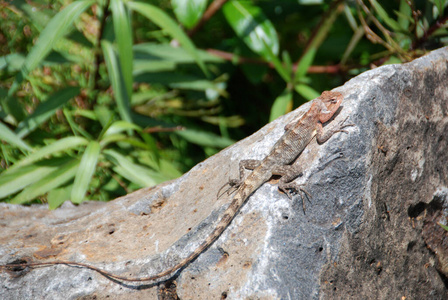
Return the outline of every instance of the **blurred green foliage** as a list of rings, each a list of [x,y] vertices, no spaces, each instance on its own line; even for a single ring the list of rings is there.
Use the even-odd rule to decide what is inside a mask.
[[[0,200],[12,203],[47,202],[52,210],[68,199],[75,203],[90,200],[109,200],[142,187],[151,186],[179,176],[200,161],[253,132],[268,122],[356,75],[373,67],[385,64],[406,62],[447,44],[448,0],[417,1],[407,0],[386,1],[372,0],[334,1],[312,0],[253,1],[199,0],[124,1],[120,0],[14,0],[0,3],[0,154]]]

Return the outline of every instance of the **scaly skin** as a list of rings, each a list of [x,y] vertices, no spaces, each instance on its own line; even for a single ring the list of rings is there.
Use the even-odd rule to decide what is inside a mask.
[[[121,281],[142,282],[155,281],[172,275],[192,261],[211,245],[223,232],[228,226],[250,195],[274,175],[281,175],[282,177],[279,183],[279,189],[285,192],[290,197],[289,191],[307,192],[292,182],[300,173],[302,167],[292,164],[315,136],[320,144],[327,140],[336,132],[346,132],[342,129],[350,125],[343,125],[342,121],[334,128],[324,133],[322,125],[330,120],[339,108],[343,98],[341,93],[324,91],[322,95],[314,100],[309,110],[298,119],[285,126],[285,133],[276,143],[269,154],[262,160],[244,160],[240,162],[240,180],[230,180],[230,184],[237,187],[236,193],[221,219],[211,234],[188,256],[175,265],[157,274],[146,277],[135,278],[116,275],[84,263],[65,261],[54,261],[39,263],[32,263],[1,265],[0,269],[12,271],[22,267],[39,267],[60,264],[85,267],[94,270],[107,277]],[[247,178],[243,179],[244,168],[254,170]]]

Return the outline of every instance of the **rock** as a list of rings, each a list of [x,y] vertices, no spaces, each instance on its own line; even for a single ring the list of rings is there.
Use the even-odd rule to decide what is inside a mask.
[[[63,265],[0,273],[0,299],[307,299],[442,299],[447,297],[447,264],[448,260],[447,233],[437,223],[448,224],[448,48],[442,48],[408,64],[384,66],[361,74],[336,90],[346,95],[336,122],[348,116],[347,122],[357,125],[348,129],[349,133],[338,133],[321,146],[313,141],[299,158],[306,171],[297,179],[313,197],[304,214],[300,197],[289,200],[286,195],[278,191],[276,178],[265,184],[253,194],[221,237],[194,261],[168,281],[156,284],[120,283],[109,279],[90,269]],[[150,189],[143,189],[108,203],[88,202],[76,207],[68,203],[53,212],[43,205],[23,206],[0,204],[0,262],[67,260],[86,263],[123,276],[141,277],[151,275],[173,265],[193,251],[213,229],[231,199],[227,194],[216,200],[216,192],[227,180],[238,176],[238,162],[243,159],[262,159],[283,132],[283,127],[296,116],[309,108],[309,103],[271,123],[252,135],[199,164],[181,178]]]

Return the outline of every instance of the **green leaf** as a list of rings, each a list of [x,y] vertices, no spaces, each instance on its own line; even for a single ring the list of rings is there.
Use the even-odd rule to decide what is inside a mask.
[[[34,112],[18,124],[16,131],[17,135],[22,138],[27,135],[35,129],[40,125],[48,120],[56,111],[58,109],[67,102],[74,97],[79,94],[80,90],[78,87],[68,87],[53,94],[45,101],[38,105]]]
[[[437,224],[442,227],[444,230],[448,231],[448,226],[444,225],[440,223]]]
[[[2,140],[6,142],[22,149],[25,150],[31,151],[32,149],[29,145],[24,142],[19,136],[7,127],[7,126],[0,122],[0,140]]]
[[[394,20],[395,19],[390,18],[388,14],[376,0],[370,0],[370,2],[381,19],[384,20],[385,23],[395,31],[400,31],[401,29],[399,23]]]
[[[97,104],[93,109],[93,111],[95,115],[96,121],[97,119],[103,128],[103,131],[107,130],[107,127],[111,125],[112,121],[115,117],[115,115],[114,111],[107,106],[103,104]]]
[[[51,19],[51,18],[55,14],[51,11],[53,10],[41,9],[36,9],[36,5],[31,3],[27,3],[27,1],[25,0],[15,0],[14,2],[14,6],[15,6],[25,13],[27,17],[31,20],[34,27],[40,31],[42,31]]]
[[[285,89],[281,95],[277,97],[272,106],[269,120],[270,122],[274,120],[280,116],[285,114],[289,105],[289,107],[291,106],[292,98],[292,92],[287,89]]]
[[[175,133],[192,143],[202,146],[205,146],[217,148],[224,148],[234,143],[234,141],[225,137],[221,137],[215,134],[208,132],[190,129],[185,130],[177,131]]]
[[[288,51],[284,50],[283,52],[282,50],[282,58],[285,65],[285,70],[286,70],[288,74],[292,74],[293,68],[292,62],[289,54]]]
[[[133,73],[134,75],[138,75],[146,72],[150,72],[155,73],[169,71],[175,71],[177,66],[175,62],[163,60],[153,60],[135,59],[134,62],[134,66]]]
[[[43,177],[39,176],[39,180],[31,185],[27,187],[20,193],[9,202],[15,204],[20,204],[34,200],[35,198],[44,194],[56,188],[61,186],[74,177],[79,163],[78,159],[72,159],[64,164],[59,166],[52,172]]]
[[[299,84],[295,86],[295,90],[303,97],[308,100],[310,100],[319,97],[320,95],[317,91],[310,87],[306,85],[302,84]]]
[[[401,30],[406,31],[408,31],[410,22],[413,22],[412,15],[412,10],[411,6],[407,3],[407,0],[400,0],[399,12],[396,12],[396,13],[398,17],[398,23],[401,28]]]
[[[122,141],[126,141],[128,142],[133,138],[129,138],[129,136],[125,134],[110,134],[108,135],[103,137],[100,142],[101,147],[103,148],[107,147],[110,143],[114,143]]]
[[[134,70],[133,72],[134,76],[146,72],[154,72],[175,71],[178,65],[183,64],[192,64],[196,62],[194,57],[182,47],[174,47],[169,44],[163,44],[144,43],[133,46],[134,54]],[[203,50],[197,50],[197,53],[203,62],[222,63],[225,61],[217,56],[214,56]]]
[[[27,75],[37,67],[52,49],[56,42],[73,28],[72,24],[79,16],[83,12],[92,5],[96,1],[90,0],[79,0],[70,4],[54,16],[41,33],[37,41],[26,58],[21,71],[16,77],[8,93],[8,97],[11,97],[17,90],[20,84],[27,76]]]
[[[7,72],[15,72],[20,70],[25,60],[25,58],[23,54],[15,53],[14,53],[0,57],[0,70],[6,69]]]
[[[138,125],[124,121],[120,120],[115,122],[108,128],[104,134],[104,136],[112,135],[115,134],[120,133],[124,131],[131,130],[140,131],[142,130]]]
[[[147,168],[140,165],[135,164],[127,158],[119,153],[113,150],[108,149],[103,151],[109,161],[111,161],[117,167],[113,169],[122,176],[132,182],[142,187],[146,187],[153,186],[164,181],[165,179],[161,174],[153,171]]]
[[[68,124],[69,124],[70,128],[75,135],[80,134],[89,140],[91,140],[93,139],[92,135],[81,126],[74,121],[73,117],[76,113],[66,108],[63,108],[62,110]]]
[[[287,83],[290,82],[291,78],[291,74],[289,70],[288,66],[284,66],[280,60],[278,58],[271,50],[271,48],[266,45],[266,49],[265,47],[266,52],[265,54],[267,58],[267,60],[273,64],[276,70],[279,74]],[[264,40],[263,43],[265,42]]]
[[[316,52],[316,48],[310,48],[304,55],[300,60],[296,70],[295,77],[294,76],[295,82],[299,80],[306,75],[306,74],[314,59]]]
[[[59,158],[55,160],[49,161],[37,164],[25,166],[20,168],[11,169],[11,168],[0,174],[0,198],[4,198],[21,190],[27,186],[37,181],[43,177],[56,170],[62,162]]]
[[[437,13],[435,13],[434,17],[437,18],[441,18],[441,16],[443,16],[444,9],[447,3],[447,0],[431,0],[431,1],[437,8]]]
[[[133,65],[133,52],[132,48],[133,44],[132,39],[132,31],[128,12],[124,6],[123,1],[119,0],[112,0],[110,5],[112,13],[115,36],[118,48],[118,58],[120,62],[121,71],[121,75],[125,84],[127,94],[130,99],[132,96],[132,91],[133,77],[132,73]]]
[[[175,39],[192,55],[199,66],[206,76],[209,76],[209,73],[196,48],[188,37],[179,27],[174,20],[171,19],[164,11],[157,7],[146,3],[140,2],[128,2],[127,4],[129,8],[141,14],[147,18],[167,32]]]
[[[182,173],[178,170],[173,162],[160,158],[157,151],[140,151],[137,158],[139,162],[145,165],[150,167],[163,175],[167,179],[165,180],[173,179],[182,175]]]
[[[133,46],[134,53],[135,59],[157,61],[168,61],[173,62],[177,64],[188,64],[195,63],[195,59],[190,52],[183,48],[179,47],[174,47],[169,44],[142,43]],[[196,53],[198,54],[202,61],[206,62],[217,63],[223,63],[224,60],[203,50],[196,49]]]
[[[70,195],[72,187],[72,185],[71,185],[55,189],[48,192],[47,199],[48,204],[50,210],[53,210],[59,207],[61,204],[70,199]]]
[[[181,0],[171,0],[172,7],[177,18],[185,27],[189,29],[193,27],[199,21],[203,14],[207,5],[207,0],[187,0],[189,1]]]
[[[75,136],[71,136],[73,137],[68,137],[60,139],[42,148],[27,156],[23,159],[13,165],[10,169],[14,169],[18,167],[22,167],[28,165],[37,161],[45,157],[50,156],[54,154],[72,149],[79,146],[87,145],[88,141],[84,138]]]
[[[108,72],[111,83],[113,90],[119,113],[122,119],[129,122],[132,122],[130,111],[130,100],[121,72],[120,66],[118,65],[115,52],[110,42],[103,40],[101,43]]]
[[[229,1],[223,7],[223,12],[228,22],[236,33],[238,37],[242,39],[251,50],[267,59],[270,57],[270,51],[276,56],[279,52],[279,45],[277,33],[272,23],[267,18],[259,7],[253,5],[251,1]]]
[[[318,27],[318,31],[314,35],[312,39],[310,40],[308,45],[303,56],[300,60],[297,68],[295,77],[295,81],[300,80],[306,73],[308,69],[312,63],[314,59],[315,54],[327,36],[330,30],[334,28],[334,24],[337,18],[340,13],[340,9],[334,9],[330,10],[328,16],[324,19],[322,24]]]
[[[75,178],[73,187],[71,193],[71,201],[76,204],[78,204],[82,202],[87,191],[92,177],[96,168],[97,163],[101,148],[99,143],[96,141],[90,141],[83,155],[78,169]]]

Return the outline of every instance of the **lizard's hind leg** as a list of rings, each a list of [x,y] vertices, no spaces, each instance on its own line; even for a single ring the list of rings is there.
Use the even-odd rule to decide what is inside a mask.
[[[301,198],[304,214],[306,209],[305,204],[306,199],[311,203],[312,196],[302,187],[305,185],[294,182],[294,179],[302,175],[302,168],[299,164],[295,163],[296,164],[290,165],[280,166],[274,170],[274,174],[278,175],[282,175],[278,185],[278,188],[288,196],[288,198],[292,200],[292,196],[299,194]]]
[[[306,209],[306,200],[311,203],[312,196],[303,188],[304,184],[299,184],[292,182],[288,182],[290,183],[279,184],[279,189],[283,192],[288,196],[288,198],[292,200],[292,196],[297,195],[297,193],[300,197],[302,201],[302,205],[304,213],[305,213]]]

